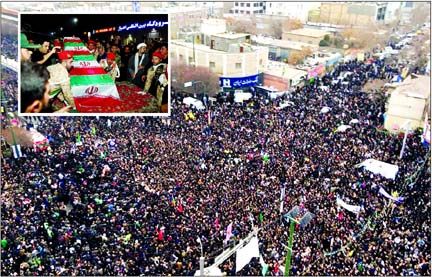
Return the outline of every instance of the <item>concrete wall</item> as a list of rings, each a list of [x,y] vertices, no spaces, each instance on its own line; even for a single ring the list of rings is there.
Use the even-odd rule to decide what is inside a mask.
[[[351,4],[342,2],[338,3],[331,2],[327,3],[323,2],[321,5],[319,21],[323,23],[328,23],[338,25],[344,25],[365,26],[369,25],[376,24],[376,10],[377,8],[375,4],[366,5],[364,4],[357,4],[355,3]]]
[[[318,46],[320,41],[325,38],[323,37],[325,36],[317,37],[312,37],[301,35],[295,34],[283,33],[282,36],[282,40],[290,40],[300,42],[317,45]]]
[[[269,87],[271,86],[279,90],[280,91],[287,91],[289,88],[289,80],[285,79],[281,77],[276,76],[265,73],[263,75],[263,86],[267,86]]]

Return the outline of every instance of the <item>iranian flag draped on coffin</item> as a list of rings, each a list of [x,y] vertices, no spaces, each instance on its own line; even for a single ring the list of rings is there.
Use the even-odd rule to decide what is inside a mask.
[[[64,37],[64,50],[72,54],[73,58],[73,68],[70,73],[71,90],[75,101],[76,107],[79,112],[87,112],[90,110],[94,111],[96,107],[105,110],[104,107],[113,107],[121,103],[118,91],[114,81],[109,76],[96,60],[85,45],[79,38],[71,37]]]

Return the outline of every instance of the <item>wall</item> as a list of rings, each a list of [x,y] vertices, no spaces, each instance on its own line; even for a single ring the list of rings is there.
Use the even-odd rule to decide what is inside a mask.
[[[318,37],[312,37],[301,35],[285,33],[283,33],[282,36],[282,40],[290,40],[300,42],[317,45],[318,46],[320,41],[324,38],[324,36]]]
[[[196,48],[195,47],[195,52],[196,66],[210,67],[210,63],[213,62],[214,64],[212,71],[221,76],[232,77],[248,76],[260,73],[267,66],[268,58],[268,48],[261,48],[257,51],[246,53],[230,53],[201,49]],[[170,46],[170,50],[175,58],[187,64],[189,63],[189,58],[192,59],[193,55],[192,45],[180,45],[173,42]],[[240,63],[240,67],[236,67],[236,63]]]
[[[344,3],[333,3],[322,3],[321,5],[319,21],[323,23],[327,23],[339,25],[347,25],[364,26],[371,25],[376,23],[375,17],[377,8],[375,3],[370,5],[353,3],[354,4]]]

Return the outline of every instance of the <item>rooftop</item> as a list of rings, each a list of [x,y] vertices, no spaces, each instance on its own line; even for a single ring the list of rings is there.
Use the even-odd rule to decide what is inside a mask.
[[[194,44],[194,46],[192,42],[187,42],[183,40],[171,40],[171,46],[172,44],[175,48],[175,45],[186,47],[190,49],[194,49],[200,51],[209,53],[222,54],[247,54],[252,52],[235,53],[231,53],[229,52],[212,49],[209,46],[201,44]],[[253,46],[249,44],[245,43],[240,45],[250,46],[250,47],[253,51],[253,52],[261,50],[266,48],[268,47],[258,46]]]
[[[291,66],[285,63],[281,62],[269,61],[267,68],[264,71],[264,73],[279,77],[281,77],[287,79],[298,79],[302,76],[303,76],[307,75],[307,71],[294,68]]]
[[[326,34],[330,34],[329,32],[316,29],[308,28],[301,28],[303,29],[298,29],[287,32],[283,32],[286,34],[291,34],[305,36],[314,37],[316,38],[325,36]]]
[[[248,36],[250,36],[250,34],[242,33],[220,33],[218,34],[213,34],[212,36],[224,38],[231,39],[235,39],[242,38]]]
[[[310,47],[312,51],[315,51],[319,49],[319,47],[313,44],[304,43],[295,41],[287,40],[282,40],[276,39],[260,36],[255,36],[251,39],[257,43],[266,45],[271,46],[275,46],[277,47],[290,49],[301,50],[304,48]]]

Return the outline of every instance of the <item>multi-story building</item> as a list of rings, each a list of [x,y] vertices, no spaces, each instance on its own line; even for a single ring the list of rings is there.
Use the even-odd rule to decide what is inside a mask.
[[[388,2],[322,2],[320,9],[320,14],[317,20],[320,22],[338,25],[353,26],[368,26],[378,24],[385,23]]]
[[[283,16],[298,19],[304,23],[308,21],[308,15],[310,10],[318,8],[320,6],[320,2],[285,2],[266,2],[266,15],[272,15]]]
[[[230,9],[230,13],[240,15],[262,14],[266,13],[266,5],[265,1],[251,2],[246,2],[241,1],[237,2],[234,2],[234,6]]]

